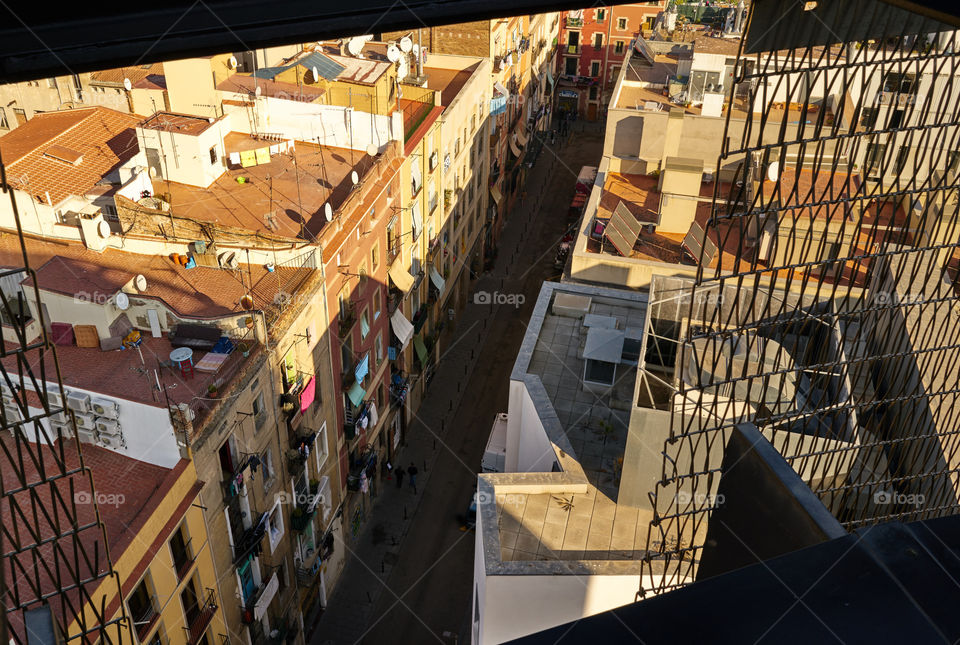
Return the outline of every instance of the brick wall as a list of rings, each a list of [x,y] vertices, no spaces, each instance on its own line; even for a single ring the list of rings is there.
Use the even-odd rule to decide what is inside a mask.
[[[444,26],[420,30],[420,37],[423,45],[430,52],[458,55],[464,55],[485,57],[489,56],[491,24],[489,20],[478,21]],[[381,32],[380,37],[384,41],[397,40],[411,33],[410,31]],[[414,29],[412,37],[415,43],[417,40],[417,33]]]

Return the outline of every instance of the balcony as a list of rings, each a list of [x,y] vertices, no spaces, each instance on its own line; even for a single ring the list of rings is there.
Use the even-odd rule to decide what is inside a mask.
[[[198,606],[186,609],[187,623],[184,629],[187,633],[187,645],[196,645],[202,641],[204,634],[212,619],[218,609],[217,599],[215,590],[207,588],[204,597]]]
[[[262,521],[264,517],[265,513],[259,513],[251,512],[253,521],[250,527],[245,529],[242,528],[238,530],[234,525],[234,517],[231,513],[231,527],[234,538],[234,565],[257,548],[265,535],[266,522]]]
[[[357,319],[354,306],[351,301],[343,306],[338,317],[338,331],[341,338],[346,337],[352,329]]]
[[[582,28],[584,24],[584,21],[582,17],[578,18],[572,17],[566,17],[566,24],[567,28]]]
[[[579,55],[581,52],[581,46],[578,44],[567,44],[563,46],[564,48],[564,53],[570,55]]]
[[[266,613],[267,609],[275,596],[279,588],[279,580],[275,569],[267,580],[260,585],[242,608],[242,621],[246,624],[253,624],[260,620]]]
[[[439,203],[437,194],[433,193],[435,194],[430,195],[428,199],[428,213],[431,214],[435,211]]]
[[[392,239],[388,239],[386,254],[388,266],[392,264],[401,254],[402,247],[399,236]]]
[[[156,609],[157,605],[157,600],[155,596],[151,596],[146,607],[138,608],[134,607],[130,607],[133,624],[139,640],[144,641],[159,619],[159,613]]]

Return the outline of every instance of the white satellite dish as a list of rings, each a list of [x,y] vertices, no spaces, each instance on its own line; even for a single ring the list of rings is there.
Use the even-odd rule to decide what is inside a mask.
[[[770,181],[777,181],[779,176],[779,163],[776,161],[769,163],[767,170],[767,179]]]
[[[409,65],[406,59],[401,59],[398,65],[398,78],[402,80],[408,76],[409,70]]]
[[[124,78],[123,82],[123,86],[125,90],[130,91],[132,88],[132,84],[129,78]]]
[[[356,185],[359,181],[359,177],[357,172],[352,170],[351,175],[351,180],[354,185]]]
[[[419,56],[419,52],[420,48],[417,44],[413,44],[412,47],[412,51],[414,56]]]
[[[255,89],[255,94],[258,98],[259,97],[262,95],[262,88],[259,86],[258,85]]]
[[[386,51],[386,55],[388,59],[391,63],[396,63],[401,58],[402,54],[401,50],[392,44],[388,46]]]
[[[140,292],[144,292],[147,287],[147,281],[144,275],[138,274],[135,279],[134,283],[136,288]]]
[[[108,238],[111,233],[110,227],[108,222],[104,221],[100,221],[97,228],[99,236],[103,238]]]
[[[360,57],[362,53],[363,48],[365,41],[361,38],[353,38],[348,41],[347,50],[349,54],[355,57]]]
[[[370,156],[374,156],[378,153],[379,149],[375,144],[369,144],[366,149],[366,153]]]
[[[316,66],[313,66],[311,69],[312,74],[314,83],[318,82],[320,75],[318,70]]]
[[[228,60],[228,67],[231,69],[236,69],[238,65],[238,61],[236,57],[234,56],[230,56]]]
[[[410,37],[404,36],[399,42],[399,47],[402,52],[408,53],[412,51],[413,43]]]
[[[148,168],[148,174],[150,178],[152,178],[156,177],[156,168],[152,166]]]
[[[119,292],[116,296],[115,301],[117,307],[121,310],[127,310],[130,304],[128,295],[123,292]]]
[[[324,206],[324,215],[327,222],[331,222],[333,213],[332,208],[328,202]]]

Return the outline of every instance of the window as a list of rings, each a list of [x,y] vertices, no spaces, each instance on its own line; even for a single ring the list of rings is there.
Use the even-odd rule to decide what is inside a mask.
[[[136,587],[127,600],[129,612],[138,637],[143,640],[147,635],[158,617],[155,600],[150,590],[149,572]]]
[[[185,522],[177,529],[171,537],[168,544],[170,549],[175,572],[176,572],[178,580],[183,580],[193,563],[192,547],[191,542],[187,535]]]
[[[381,292],[378,287],[374,292],[372,301],[373,303],[373,312],[374,310],[373,319],[374,321],[378,320],[381,313],[382,304],[381,297]]]
[[[602,48],[603,42],[603,34],[597,32],[594,36],[594,42],[593,44],[594,48],[598,49]]]
[[[617,29],[621,31],[625,31],[627,28],[627,18],[618,18],[617,23]]]
[[[255,426],[255,430],[260,430],[263,426],[266,420],[266,409],[264,405],[264,400],[263,393],[259,391],[253,402],[253,411]]]
[[[595,77],[599,76],[600,72],[600,61],[591,61],[590,66],[590,76]]]
[[[13,108],[14,115],[18,125],[22,125],[27,121],[25,109],[21,108]]]
[[[375,349],[376,365],[378,366],[382,363],[383,359],[383,345],[382,332],[379,332],[375,340]]]
[[[319,504],[322,509],[322,516],[324,521],[328,521],[332,508],[332,497],[330,489],[329,476],[321,476],[318,492]]]
[[[218,159],[217,151],[216,146],[209,148],[209,155],[211,164],[216,164]]]
[[[273,463],[273,455],[272,448],[268,448],[261,458],[263,473],[262,481],[264,494],[266,495],[272,487],[276,480],[276,472]]]
[[[909,146],[904,145],[899,148],[895,164],[897,173],[901,173],[906,166],[909,155]]]
[[[267,521],[267,531],[272,554],[280,543],[285,530],[282,507],[281,502],[281,498],[277,500],[270,512]]]
[[[379,262],[379,243],[373,245],[371,252],[371,269],[375,271],[378,266]]]
[[[597,9],[596,12],[596,21],[599,23],[603,23],[605,19],[605,9]]]
[[[0,107],[0,129],[9,129],[9,125],[7,119],[5,109],[2,107]]]
[[[569,76],[577,76],[577,58],[567,57],[565,61],[564,73]]]
[[[314,443],[314,448],[315,462],[317,473],[321,472],[323,465],[324,465],[328,455],[327,432],[326,424],[325,421],[317,432]]]
[[[873,129],[875,126],[878,115],[878,109],[873,107],[864,107],[861,112],[861,124],[864,128]]]
[[[598,88],[595,86],[593,86],[589,88],[589,99],[592,100],[596,100],[597,98],[598,92]]]
[[[362,313],[360,319],[360,327],[361,339],[365,339],[370,332],[370,328],[368,311],[365,309]]]
[[[880,166],[883,159],[885,148],[885,144],[869,144],[866,151],[865,165],[869,174],[878,174],[880,170]]]
[[[953,151],[948,154],[947,163],[947,169],[950,170],[956,171],[960,165],[960,151]]]
[[[617,40],[619,41],[615,41],[615,53],[618,54],[623,54],[625,46],[625,45],[624,41]]]

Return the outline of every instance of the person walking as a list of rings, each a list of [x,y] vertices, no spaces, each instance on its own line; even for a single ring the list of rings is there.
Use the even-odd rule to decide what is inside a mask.
[[[409,476],[410,485],[415,495],[417,493],[416,480],[418,470],[412,461],[406,472]]]
[[[402,488],[402,484],[403,478],[405,474],[402,468],[397,468],[395,473],[396,481],[396,486],[398,489]]]

